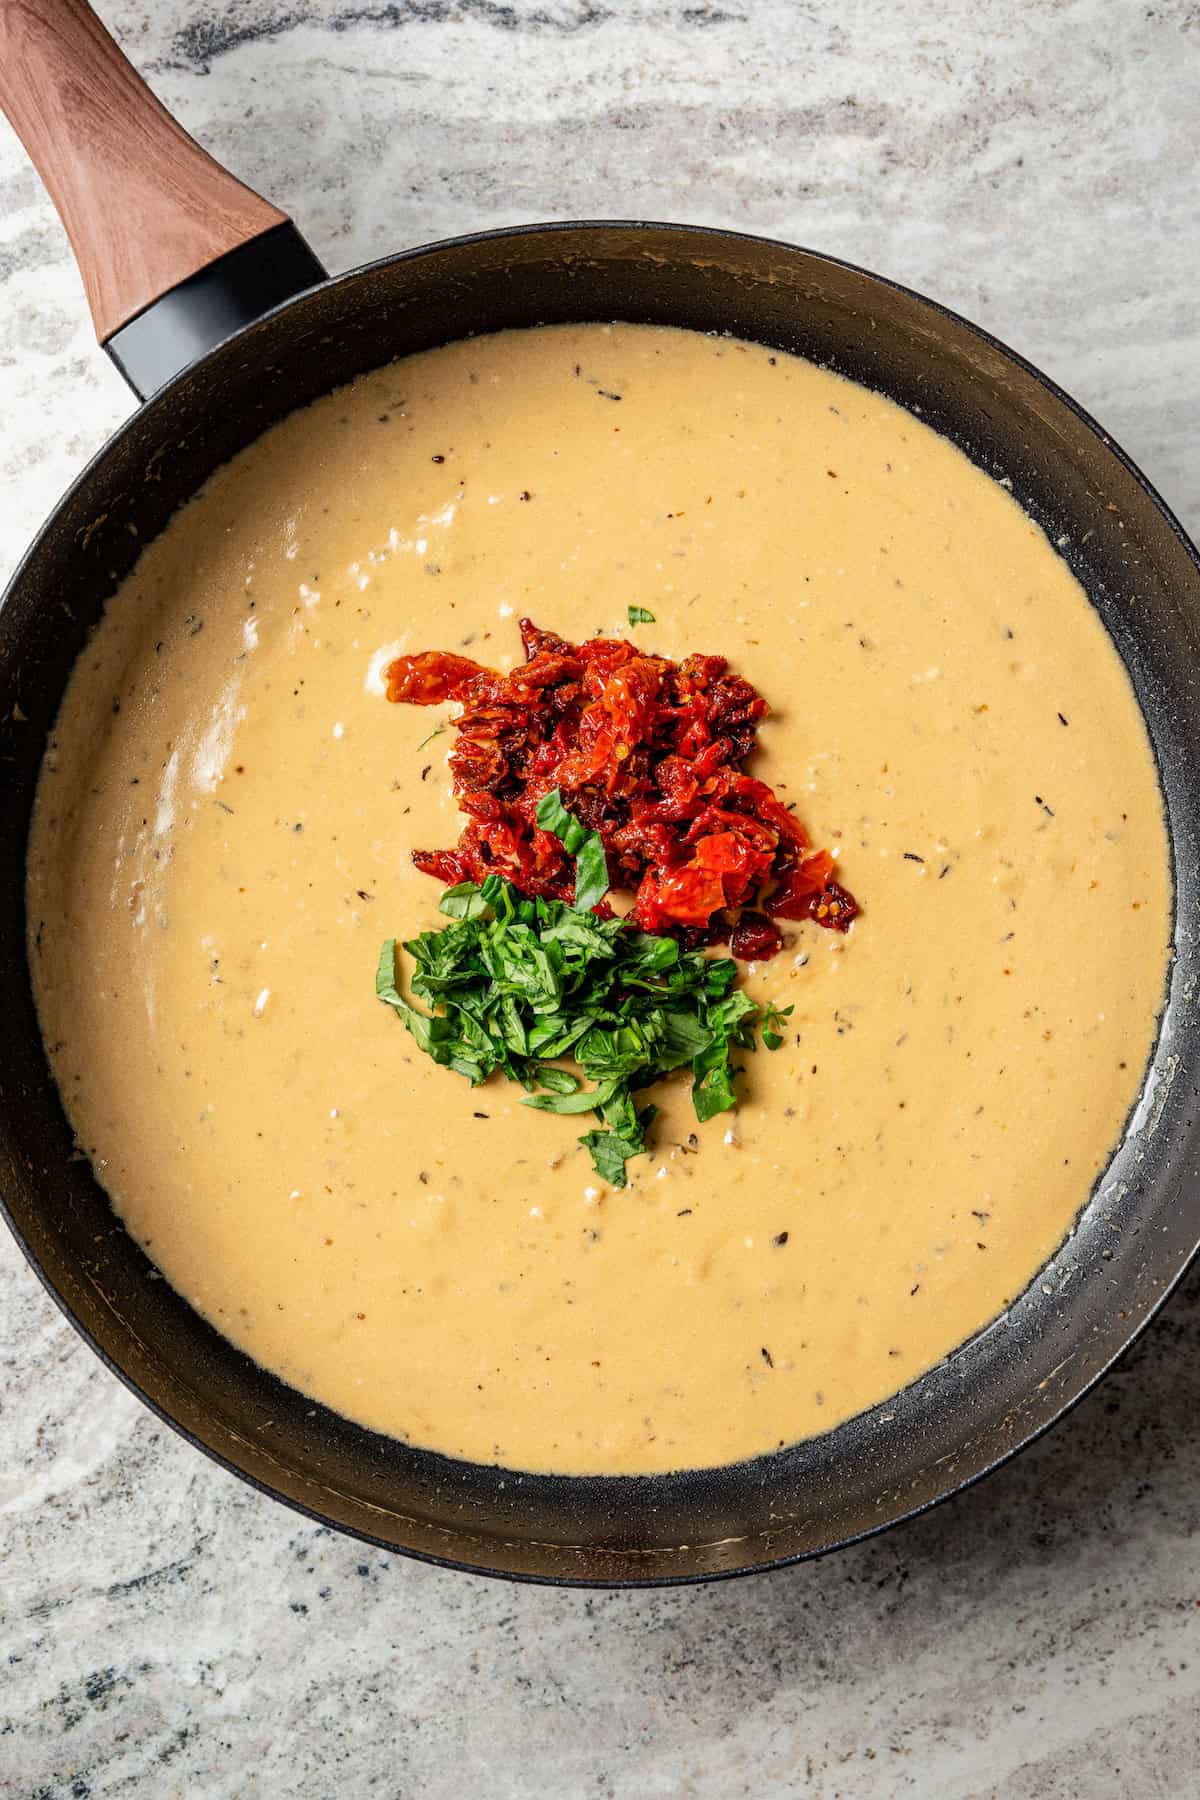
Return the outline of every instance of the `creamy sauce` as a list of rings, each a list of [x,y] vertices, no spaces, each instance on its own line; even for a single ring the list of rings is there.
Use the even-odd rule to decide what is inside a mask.
[[[1123,667],[1071,573],[1010,496],[905,411],[807,363],[738,342],[655,328],[588,326],[499,334],[392,365],[288,419],[219,473],[141,558],[76,669],[46,761],[33,828],[29,890],[32,964],[45,1034],[72,1124],[129,1229],[172,1283],[235,1343],[300,1389],[368,1426],[459,1456],[537,1470],[624,1472],[719,1464],[825,1430],[895,1391],[1000,1313],[1062,1240],[1114,1144],[1141,1082],[1165,982],[1171,899],[1164,822],[1149,743]],[[379,941],[438,924],[436,885],[408,866],[412,848],[451,845],[459,830],[436,713],[387,705],[380,670],[397,652],[450,647],[507,668],[518,658],[521,613],[572,639],[609,632],[670,655],[726,653],[772,703],[756,770],[794,801],[815,842],[833,844],[865,913],[847,938],[796,925],[782,954],[746,975],[756,996],[795,1006],[785,1047],[748,1058],[739,1111],[697,1127],[683,1082],[663,1086],[654,1150],[621,1193],[600,1184],[575,1138],[593,1122],[532,1114],[498,1081],[477,1090],[426,1060],[372,990]],[[630,632],[628,604],[657,615]]]

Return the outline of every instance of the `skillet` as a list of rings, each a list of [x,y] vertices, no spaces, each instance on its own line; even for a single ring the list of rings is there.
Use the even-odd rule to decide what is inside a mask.
[[[731,233],[648,223],[567,223],[472,235],[395,255],[332,280],[288,219],[213,163],[154,100],[82,0],[0,0],[0,99],[49,187],[75,248],[100,340],[143,403],[66,493],[18,568],[0,610],[0,1007],[0,1192],[8,1221],[38,1276],[92,1348],[161,1417],[225,1467],[312,1517],[390,1549],[467,1570],[567,1585],[654,1584],[712,1579],[818,1555],[919,1512],[978,1478],[1039,1434],[1086,1392],[1152,1317],[1198,1248],[1200,893],[1200,562],[1162,500],[1098,425],[1023,359],[937,304],[862,270],[806,250]],[[542,323],[616,318],[727,332],[808,357],[899,401],[1011,487],[1082,581],[1128,668],[1154,744],[1168,812],[1175,879],[1175,950],[1159,1042],[1123,1139],[1069,1238],[1005,1315],[894,1398],[821,1437],[736,1466],[636,1479],[535,1476],[448,1459],[366,1431],[291,1390],[225,1342],[150,1268],[75,1149],[42,1048],[27,970],[22,870],[37,769],[72,665],[103,605],[142,549],[215,469],[283,415],[389,359],[476,332]]]

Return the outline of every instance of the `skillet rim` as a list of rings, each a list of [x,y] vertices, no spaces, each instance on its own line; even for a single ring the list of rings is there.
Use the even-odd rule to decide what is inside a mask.
[[[1036,365],[985,328],[916,289],[843,258],[758,233],[653,220],[572,219],[499,227],[435,240],[379,257],[300,289],[217,342],[170,378],[120,423],[67,486],[18,561],[0,599],[0,610],[7,606],[67,505],[79,495],[130,431],[140,427],[146,409],[169,406],[180,386],[205,362],[306,297],[337,288],[348,288],[374,273],[433,254],[514,239],[547,238],[578,231],[681,234],[696,240],[719,240],[804,256],[812,263],[845,272],[919,304],[936,317],[948,321],[1020,370],[1065,408],[1138,485],[1200,575],[1200,553],[1172,509],[1131,457],[1087,410]],[[607,1579],[506,1569],[397,1544],[354,1525],[335,1520],[248,1470],[176,1418],[103,1348],[37,1258],[0,1193],[0,1213],[41,1286],[103,1365],[163,1423],[227,1472],[307,1519],[386,1552],[449,1570],[539,1586],[594,1590],[684,1587],[766,1573],[828,1556],[929,1512],[982,1481],[1043,1436],[1095,1389],[1145,1332],[1200,1254],[1200,1218],[1192,1245],[1120,1344],[1043,1420],[985,1464],[915,1505],[825,1545],[726,1568],[642,1577],[631,1575]],[[589,1554],[627,1558],[639,1552],[588,1546]],[[1160,1042],[1169,990],[1155,1039]],[[1173,899],[1173,939],[1179,912]],[[1094,1197],[1104,1180],[1102,1173],[1090,1192]],[[1031,1275],[1030,1286],[1046,1264]]]

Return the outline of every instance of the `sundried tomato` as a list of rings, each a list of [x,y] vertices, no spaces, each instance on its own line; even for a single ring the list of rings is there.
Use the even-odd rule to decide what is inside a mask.
[[[740,765],[755,747],[758,723],[768,712],[766,700],[720,656],[690,655],[680,663],[644,653],[626,640],[595,638],[577,646],[525,619],[519,623],[527,661],[506,675],[452,653],[432,651],[398,658],[386,669],[388,699],[422,706],[455,700],[462,708],[450,764],[456,797],[467,819],[454,850],[415,852],[415,866],[448,884],[502,873],[527,894],[571,898],[574,868],[559,839],[536,825],[537,802],[557,787],[569,811],[603,838],[613,885],[634,892],[634,919],[645,930],[673,932],[687,947],[729,940],[735,956],[760,960],[777,952],[782,940],[774,918],[811,920],[844,932],[860,909],[834,877],[836,863],[828,851],[811,851],[803,827],[767,784],[745,773]]]
[[[437,704],[456,697],[459,689],[468,681],[487,673],[483,667],[470,659],[451,653],[434,651],[396,659],[386,669],[388,701],[425,705]]]
[[[767,960],[781,948],[782,939],[778,927],[762,913],[746,908],[741,913],[730,937],[730,947],[733,955],[742,960],[753,961]]]

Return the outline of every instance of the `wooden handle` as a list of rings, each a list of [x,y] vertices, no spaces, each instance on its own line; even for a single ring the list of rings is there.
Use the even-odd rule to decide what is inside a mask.
[[[230,251],[286,221],[286,217],[209,157],[166,111],[117,47],[85,0],[0,0],[0,103],[48,189],[72,244],[101,344],[156,299]]]

